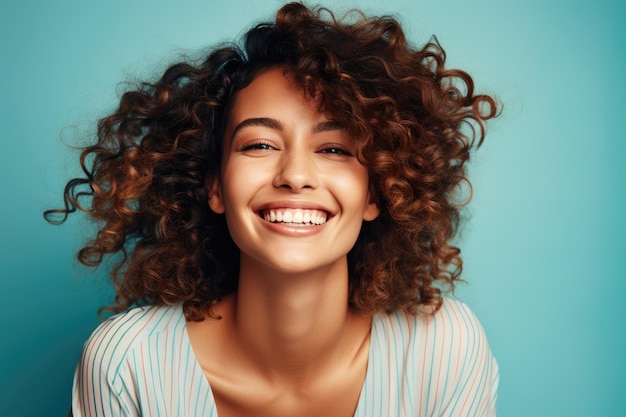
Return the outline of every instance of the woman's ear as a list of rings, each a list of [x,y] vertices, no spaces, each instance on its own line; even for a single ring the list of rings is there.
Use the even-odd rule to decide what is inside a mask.
[[[363,215],[363,220],[367,221],[371,221],[377,218],[380,213],[380,210],[375,200],[372,196],[371,192],[369,193],[368,194],[368,202],[365,208]]]
[[[211,184],[209,188],[209,196],[208,203],[211,210],[217,214],[222,214],[225,212],[225,208],[223,202],[221,187],[220,181],[218,179],[214,179]]]

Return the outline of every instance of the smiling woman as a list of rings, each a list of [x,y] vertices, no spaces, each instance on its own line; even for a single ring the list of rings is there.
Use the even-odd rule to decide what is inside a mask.
[[[305,97],[301,89],[290,79],[289,70],[283,67],[274,67],[260,74],[235,96],[225,129],[221,175],[214,180],[209,199],[210,207],[217,213],[225,213],[230,234],[240,251],[240,266],[239,287],[245,278],[253,274],[256,281],[265,267],[267,277],[275,277],[277,270],[289,274],[315,270],[347,284],[347,254],[354,245],[359,234],[363,220],[372,220],[378,215],[378,209],[368,191],[368,170],[356,158],[355,141],[340,124],[330,120],[318,110],[318,103]],[[309,220],[309,227],[301,227],[306,214],[325,221],[313,223]],[[338,261],[341,274],[329,272]],[[247,275],[246,270],[256,271]],[[264,220],[268,214],[271,221]]]
[[[74,382],[73,411],[75,416],[199,415],[242,416],[494,416],[498,371],[481,326],[466,305],[442,295],[442,287],[453,289],[462,269],[458,249],[450,244],[459,220],[457,186],[465,180],[464,165],[475,142],[484,140],[483,121],[497,114],[493,98],[474,94],[471,76],[462,71],[444,69],[445,55],[436,42],[417,49],[408,45],[399,24],[392,18],[368,18],[359,14],[338,22],[329,11],[290,3],[279,10],[275,22],[258,25],[247,33],[243,45],[215,49],[201,64],[179,63],[169,68],[160,80],[125,93],[116,112],[100,121],[97,143],[85,149],[80,160],[87,177],[70,180],[65,191],[65,209],[46,212],[48,220],[61,222],[74,210],[86,210],[99,225],[98,235],[79,252],[81,262],[98,266],[108,254],[123,254],[112,275],[116,291],[115,316],[104,322],[86,343]]]

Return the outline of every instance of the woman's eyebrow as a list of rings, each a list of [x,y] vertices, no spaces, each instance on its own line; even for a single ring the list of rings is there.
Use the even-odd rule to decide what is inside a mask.
[[[233,130],[232,137],[234,137],[240,129],[247,127],[254,126],[258,126],[265,127],[278,130],[283,130],[283,126],[278,120],[270,118],[260,117],[262,118],[252,118],[246,119],[239,123]]]
[[[257,126],[265,127],[281,131],[283,130],[283,126],[281,122],[272,118],[261,117],[259,118],[252,118],[246,119],[239,123],[233,130],[232,137],[235,137],[238,131],[246,127]],[[345,128],[343,124],[335,121],[326,121],[315,124],[310,131],[314,134],[330,131],[341,130]]]
[[[313,134],[330,131],[341,130],[345,128],[346,127],[342,124],[338,122],[334,121],[330,120],[332,121],[327,121],[316,124],[312,129]]]

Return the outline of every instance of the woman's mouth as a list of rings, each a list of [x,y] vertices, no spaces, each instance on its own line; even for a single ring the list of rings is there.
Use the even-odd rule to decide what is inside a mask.
[[[281,208],[279,209],[272,209],[264,210],[260,213],[262,218],[267,221],[273,223],[280,223],[289,226],[300,226],[304,227],[309,226],[315,226],[323,224],[328,220],[328,214],[326,211],[313,209],[297,209]]]

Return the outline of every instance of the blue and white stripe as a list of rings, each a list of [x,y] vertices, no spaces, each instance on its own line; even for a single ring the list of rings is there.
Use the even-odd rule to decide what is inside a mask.
[[[460,417],[480,417],[495,416],[496,394],[498,383],[498,366],[492,355],[482,328],[475,316],[465,304],[453,299],[446,299],[441,310],[430,319],[408,315],[402,312],[374,315],[368,369],[355,417],[402,417],[415,416]]]
[[[411,417],[415,416],[462,417],[494,417],[498,380],[498,368],[479,322],[466,305],[453,299],[446,299],[442,308],[433,318],[414,317],[401,312],[375,315],[373,319],[368,366],[355,417]],[[217,417],[217,412],[210,386],[191,348],[181,305],[135,308],[111,318],[98,327],[86,343],[75,374],[73,396],[73,412],[75,417],[90,416],[202,416]]]

